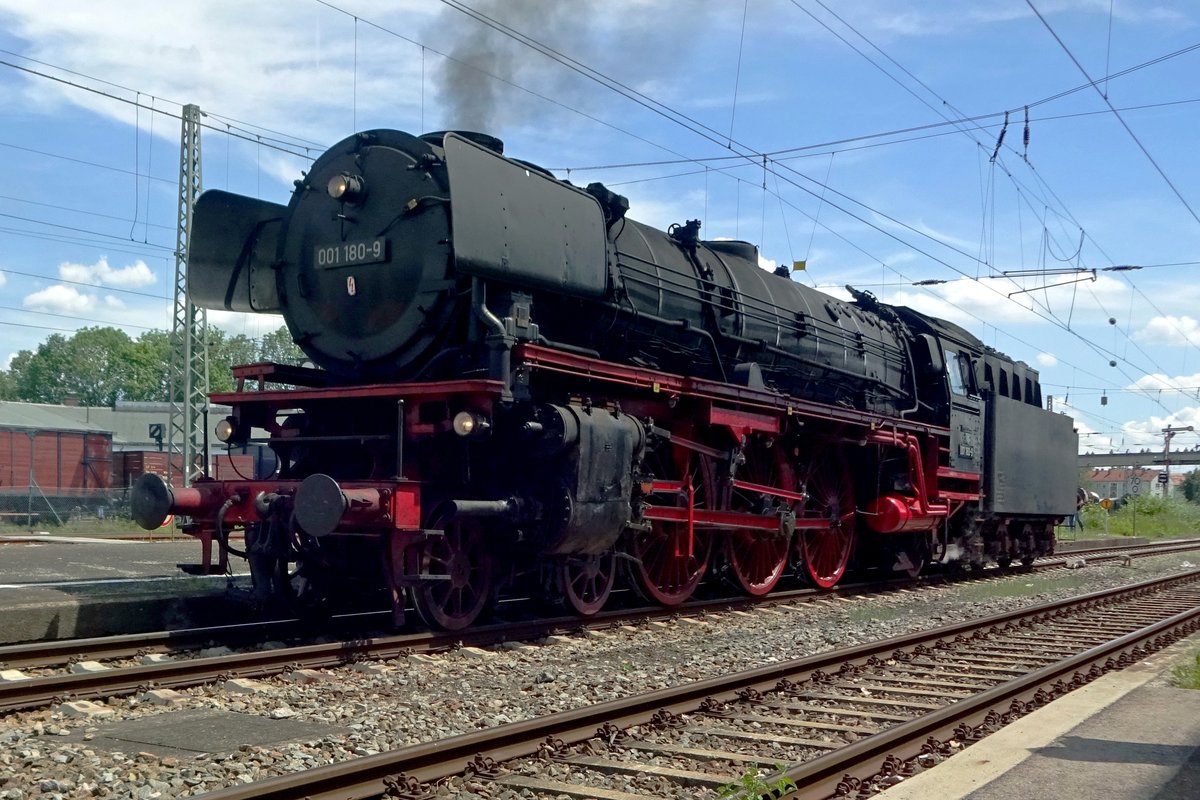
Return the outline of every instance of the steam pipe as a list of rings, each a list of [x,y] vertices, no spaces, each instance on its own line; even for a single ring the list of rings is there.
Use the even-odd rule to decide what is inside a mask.
[[[490,363],[491,377],[500,380],[505,386],[505,399],[511,399],[511,346],[514,339],[509,336],[505,324],[486,306],[486,286],[480,278],[472,277],[472,305],[474,313],[491,332],[484,338],[491,352]]]
[[[503,323],[486,305],[486,287],[480,278],[474,277],[472,281],[472,305],[475,314],[489,329],[495,336],[506,336],[506,330]]]
[[[870,443],[899,447],[906,450],[909,463],[909,471],[916,489],[918,506],[922,516],[946,516],[949,512],[949,504],[930,504],[917,437],[912,434],[900,434],[894,431],[890,432],[878,430],[870,433],[866,439]]]
[[[633,306],[626,308],[614,303],[606,303],[605,305],[619,313],[631,315],[635,319],[642,318],[661,326],[685,330],[695,334],[705,340],[712,351],[715,364],[720,373],[722,381],[727,381],[722,356],[716,342],[711,333],[701,326],[694,325],[686,320],[672,320],[642,311]]]
[[[461,499],[448,501],[447,510],[451,517],[473,517],[477,518],[494,517],[511,517],[516,515],[519,507],[519,502],[515,497],[503,500],[467,500]]]
[[[234,547],[229,544],[228,533],[224,527],[224,518],[229,509],[242,501],[242,497],[235,493],[228,498],[221,507],[215,517],[215,532],[219,547],[224,553],[243,558],[247,558],[247,553]]]

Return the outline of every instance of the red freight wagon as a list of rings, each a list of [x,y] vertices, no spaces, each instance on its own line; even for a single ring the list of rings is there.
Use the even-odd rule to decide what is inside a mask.
[[[152,450],[139,451],[122,451],[114,454],[114,467],[115,485],[119,487],[128,487],[142,475],[148,473],[158,475],[167,481],[167,452]],[[211,465],[212,477],[219,480],[252,479],[255,475],[255,456],[251,454],[217,454],[212,457]],[[171,484],[177,487],[182,487],[182,455],[176,454],[172,457]]]
[[[127,487],[144,474],[155,474],[167,481],[168,475],[168,453],[164,451],[150,450],[135,450],[118,453],[119,467],[116,471],[119,486]],[[171,484],[178,487],[182,487],[182,455],[176,454],[172,457]]]
[[[113,484],[111,434],[106,432],[40,430],[0,428],[0,489],[28,488],[33,483],[45,493],[61,495],[100,489],[109,489]]]
[[[253,455],[242,455],[214,455],[213,460],[213,478],[219,480],[246,480],[255,478],[255,459]]]

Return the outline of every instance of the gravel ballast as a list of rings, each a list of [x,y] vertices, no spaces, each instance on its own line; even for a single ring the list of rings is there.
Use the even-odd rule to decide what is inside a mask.
[[[1134,560],[1130,566],[1096,564],[1075,569],[847,599],[823,599],[817,602],[637,625],[532,644],[511,644],[484,651],[467,648],[435,656],[417,656],[189,689],[110,699],[82,712],[67,704],[0,718],[0,800],[57,799],[104,797],[149,799],[183,797],[501,724],[853,645],[1192,569],[1200,560],[1195,552]],[[106,728],[115,724],[176,711],[208,710],[328,725],[332,731],[319,737],[270,745],[243,744],[232,751],[187,755],[157,755],[130,747],[121,753],[101,748]],[[490,798],[519,797],[518,792],[493,786]]]

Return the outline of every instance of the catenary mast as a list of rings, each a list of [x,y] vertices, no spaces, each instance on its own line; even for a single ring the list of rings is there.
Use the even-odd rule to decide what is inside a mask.
[[[209,387],[206,310],[191,303],[187,291],[187,269],[194,203],[199,196],[202,186],[201,141],[201,112],[197,105],[187,104],[182,111],[177,238],[175,260],[173,322],[170,342],[171,352],[168,364],[170,415],[168,430],[168,467],[169,481],[177,463],[182,465],[183,482],[187,486],[202,468],[203,446],[206,404]]]

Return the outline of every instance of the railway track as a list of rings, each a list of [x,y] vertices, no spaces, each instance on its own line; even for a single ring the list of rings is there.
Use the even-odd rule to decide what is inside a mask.
[[[572,616],[496,624],[456,633],[421,632],[395,635],[371,635],[380,622],[376,615],[354,615],[336,620],[338,641],[315,643],[313,626],[293,620],[87,639],[30,643],[0,648],[0,665],[7,669],[40,669],[44,674],[0,683],[0,712],[42,707],[63,698],[90,699],[129,694],[149,687],[180,688],[231,677],[256,678],[302,668],[315,669],[343,666],[361,660],[384,660],[408,654],[438,652],[461,646],[487,647],[508,641],[527,641],[589,629],[602,629],[659,619],[700,616],[753,606],[784,605],[832,597],[864,597],[913,586],[910,580],[845,585],[832,592],[807,589],[779,592],[758,601],[730,599],[695,601],[678,608],[649,607],[606,612],[587,618]],[[1032,568],[1041,571],[1067,568],[1080,559],[1114,560],[1196,549],[1200,540],[1184,540],[1164,545],[1090,549],[1042,559]],[[919,579],[926,583],[950,580],[1000,580],[1013,572],[991,569],[981,572]],[[148,659],[151,654],[164,654],[162,662]],[[299,640],[306,643],[290,646],[285,643]]]
[[[724,787],[744,785],[746,798],[776,789],[786,796],[813,798],[866,796],[937,762],[1004,724],[1109,671],[1126,666],[1200,628],[1200,572],[1184,574],[688,684],[214,792],[210,800],[281,800],[385,797],[488,796],[505,787],[529,798],[566,796],[626,800],[642,798],[715,796]]]

